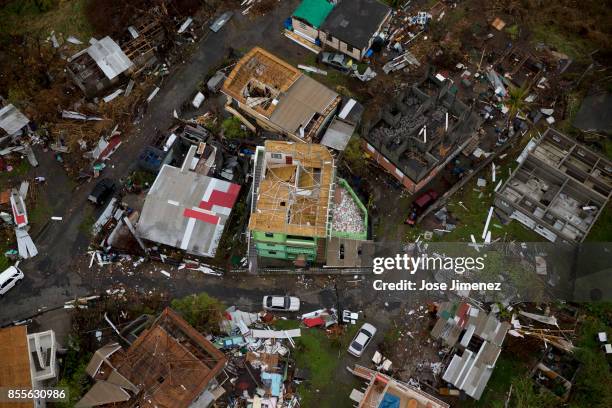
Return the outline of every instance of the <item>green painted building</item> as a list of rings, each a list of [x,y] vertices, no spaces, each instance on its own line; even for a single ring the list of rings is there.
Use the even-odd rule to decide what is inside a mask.
[[[327,240],[332,237],[360,240],[367,240],[367,210],[345,180],[336,177],[334,159],[326,147],[321,145],[274,141],[266,141],[265,146],[258,147],[254,158],[255,164],[254,177],[251,195],[251,216],[249,224],[249,259],[256,257],[268,258],[299,262],[325,262]],[[351,212],[339,214],[339,210]]]

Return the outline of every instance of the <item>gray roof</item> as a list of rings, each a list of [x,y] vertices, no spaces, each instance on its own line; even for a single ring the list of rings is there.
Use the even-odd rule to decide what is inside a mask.
[[[368,46],[370,40],[376,32],[386,16],[392,10],[388,6],[376,0],[343,0],[330,13],[321,27],[321,30],[327,32],[333,36],[354,47],[362,49]]]
[[[240,190],[239,185],[207,176],[185,169],[184,170],[164,164],[147,195],[143,209],[136,228],[137,232],[141,238],[162,244],[182,249],[194,255],[210,257],[214,256],[226,222]],[[188,155],[186,161],[191,162],[193,156]]]
[[[29,119],[24,115],[23,115],[14,105],[10,104],[0,109],[0,128],[4,130],[8,135],[13,135],[29,123]]]
[[[478,352],[474,352],[469,350],[464,350],[462,355],[455,354],[444,372],[442,379],[447,382],[464,391],[475,400],[479,400],[492,374],[496,362],[502,348],[485,341]]]
[[[87,53],[89,54],[110,81],[134,65],[124,52],[121,49],[117,43],[107,36],[98,41],[94,39],[91,40],[91,46],[87,49]]]
[[[578,112],[575,117],[573,124],[576,127],[584,131],[594,131],[612,134],[612,115],[609,114],[612,110],[612,93],[600,93],[588,96],[584,99]]]
[[[301,75],[290,87],[284,94],[279,97],[279,101],[270,118],[271,121],[287,131],[291,133],[296,133],[300,126],[306,126],[309,122],[317,113],[322,114],[334,101],[338,96],[338,94],[317,81],[305,75]]]
[[[321,141],[321,144],[339,151],[344,151],[355,129],[355,125],[354,125],[336,117],[335,116],[325,133]]]

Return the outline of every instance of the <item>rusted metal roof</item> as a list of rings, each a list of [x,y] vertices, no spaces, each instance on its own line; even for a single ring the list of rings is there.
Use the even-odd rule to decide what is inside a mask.
[[[26,326],[15,326],[0,330],[0,386],[16,389],[28,389],[32,387],[30,367],[29,352],[27,341],[27,331]],[[32,407],[34,403],[30,402],[18,402],[12,403],[0,402],[0,408],[13,408]]]

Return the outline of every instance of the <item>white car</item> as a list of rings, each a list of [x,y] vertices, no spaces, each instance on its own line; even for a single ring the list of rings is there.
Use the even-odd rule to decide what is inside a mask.
[[[264,296],[263,301],[263,306],[264,310],[284,312],[290,312],[299,311],[300,307],[300,299],[296,297],[286,296]]]
[[[364,323],[352,341],[348,348],[348,352],[356,357],[360,357],[376,333],[377,329],[372,325],[368,323]]]
[[[13,288],[18,281],[24,278],[24,274],[20,269],[15,266],[11,266],[4,271],[5,272],[0,273],[0,295],[3,295]]]

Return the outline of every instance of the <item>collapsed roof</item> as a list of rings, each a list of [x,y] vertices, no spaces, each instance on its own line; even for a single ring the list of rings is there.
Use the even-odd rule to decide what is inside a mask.
[[[330,205],[332,186],[335,175],[334,159],[326,147],[318,144],[306,144],[267,140],[263,149],[259,147],[256,154],[265,157],[260,179],[253,182],[258,184],[255,210],[251,215],[248,229],[266,232],[291,234],[300,236],[325,237],[328,231]]]

